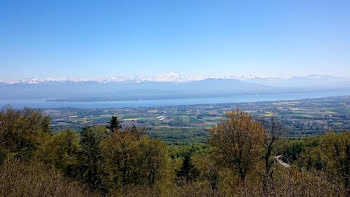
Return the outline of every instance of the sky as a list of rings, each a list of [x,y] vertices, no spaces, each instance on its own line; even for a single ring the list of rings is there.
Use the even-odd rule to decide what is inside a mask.
[[[246,0],[242,1],[208,0],[179,0],[159,1],[147,0],[143,1],[125,0],[102,1],[94,0],[21,0],[0,0],[0,81],[13,81],[28,78],[78,79],[89,78],[105,78],[117,76],[127,77],[160,75],[171,72],[191,76],[233,76],[250,75],[282,77],[289,76],[302,76],[314,74],[350,77],[350,0]]]

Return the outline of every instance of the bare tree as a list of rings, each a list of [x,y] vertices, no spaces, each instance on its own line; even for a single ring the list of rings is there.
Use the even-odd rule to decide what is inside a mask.
[[[264,127],[264,133],[265,131],[263,147],[264,152],[262,160],[263,160],[264,164],[264,171],[259,173],[261,177],[262,181],[262,186],[263,196],[272,196],[270,195],[276,196],[274,187],[274,183],[273,174],[274,173],[273,168],[272,168],[275,161],[275,159],[273,155],[273,153],[276,143],[281,136],[287,133],[287,128],[283,126],[283,125],[280,121],[275,119],[275,117],[271,117],[270,119],[261,119],[260,121]]]

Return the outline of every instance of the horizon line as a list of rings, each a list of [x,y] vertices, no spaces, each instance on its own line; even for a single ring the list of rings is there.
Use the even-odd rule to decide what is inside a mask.
[[[168,72],[160,75],[144,77],[140,76],[132,77],[120,76],[116,76],[100,78],[87,77],[79,78],[63,78],[45,77],[47,78],[33,77],[25,78],[21,80],[10,81],[6,81],[0,80],[1,83],[12,84],[24,83],[31,84],[41,83],[48,82],[98,82],[102,83],[115,82],[123,82],[127,81],[144,82],[185,82],[198,81],[210,79],[231,79],[242,80],[265,79],[277,79],[286,80],[299,77],[317,79],[317,78],[328,77],[333,78],[346,79],[350,80],[350,77],[342,76],[329,75],[317,74],[304,75],[282,76],[262,75],[254,74],[242,75],[238,76],[232,75],[222,75],[212,76],[196,75],[198,76],[183,75],[173,72]]]

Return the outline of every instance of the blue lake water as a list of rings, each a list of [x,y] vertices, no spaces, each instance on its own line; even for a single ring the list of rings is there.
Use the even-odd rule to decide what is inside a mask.
[[[291,100],[311,98],[318,98],[334,96],[345,96],[350,95],[350,91],[346,92],[328,92],[306,93],[277,94],[267,94],[245,95],[240,95],[228,97],[219,97],[197,98],[172,99],[150,100],[119,101],[90,102],[57,102],[47,101],[43,99],[25,100],[0,100],[0,108],[6,105],[10,105],[15,108],[31,107],[32,108],[111,108],[134,107],[147,107],[162,106],[183,105],[206,104],[234,103],[245,102],[273,101],[280,100]]]

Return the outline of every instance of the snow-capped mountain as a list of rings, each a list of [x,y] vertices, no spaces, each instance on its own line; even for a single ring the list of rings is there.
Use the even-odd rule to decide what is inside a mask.
[[[232,77],[224,77],[206,78],[182,76],[176,73],[168,73],[155,77],[142,77],[131,79],[120,77],[116,77],[102,80],[88,79],[78,80],[56,79],[42,79],[32,78],[12,83],[0,83],[0,99],[49,99],[72,100],[119,100],[142,99],[177,98],[219,96],[229,96],[243,94],[283,93],[325,91],[337,91],[350,90],[350,79],[337,77],[318,75],[314,75],[301,77],[279,78],[252,76],[253,75],[236,78]]]
[[[350,78],[341,77],[337,77],[324,75],[311,75],[307,76],[295,76],[288,78],[266,78],[258,77],[245,80],[255,83],[263,85],[275,87],[296,88],[303,88],[326,89],[334,89],[345,88],[349,87],[350,83]]]

